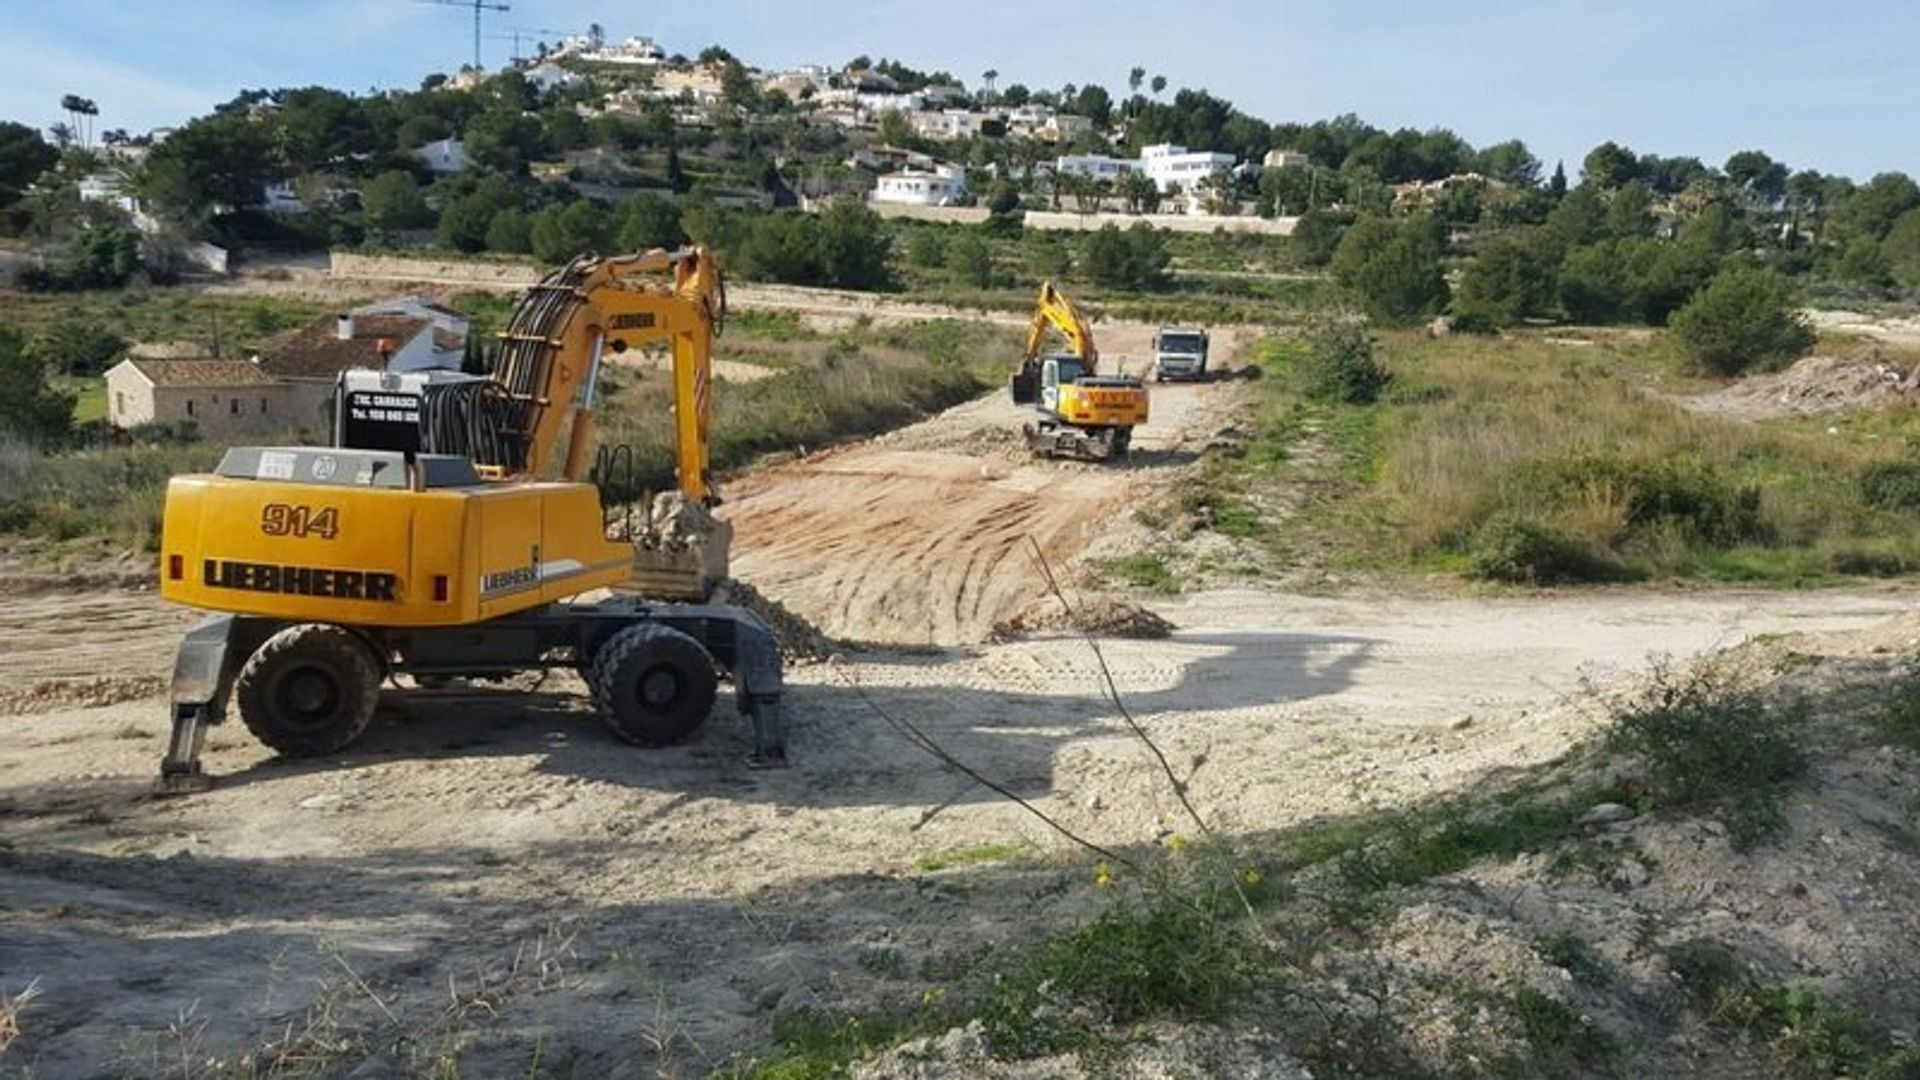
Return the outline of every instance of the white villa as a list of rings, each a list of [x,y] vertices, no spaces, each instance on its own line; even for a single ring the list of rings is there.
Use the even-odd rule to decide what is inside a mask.
[[[930,170],[906,169],[879,177],[871,198],[872,202],[926,206],[943,206],[955,204],[968,193],[964,170],[955,165],[935,164]]]

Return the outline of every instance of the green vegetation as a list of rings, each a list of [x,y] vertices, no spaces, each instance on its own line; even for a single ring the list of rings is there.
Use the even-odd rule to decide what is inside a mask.
[[[1908,1080],[1920,1074],[1920,1051],[1894,1045],[1885,1030],[1858,1011],[1824,996],[1812,986],[1774,983],[1756,977],[1730,948],[1711,941],[1695,941],[1671,948],[1666,954],[1668,966],[1679,980],[1689,1002],[1718,1025],[1743,1033],[1763,1043],[1781,1076],[1805,1080],[1845,1076],[1874,1080]]]
[[[1143,1032],[1168,1023],[1217,1025],[1237,1033],[1272,1031],[1318,1075],[1650,1075],[1675,1063],[1657,1043],[1633,1037],[1680,1008],[1696,1009],[1737,1048],[1751,1039],[1781,1075],[1811,1078],[1842,1075],[1907,1080],[1920,1057],[1894,1046],[1884,1025],[1809,988],[1772,983],[1725,946],[1698,941],[1665,950],[1673,980],[1647,979],[1596,943],[1560,925],[1521,942],[1571,981],[1517,969],[1504,953],[1461,952],[1444,971],[1425,970],[1406,954],[1405,917],[1474,920],[1473,941],[1497,939],[1562,906],[1515,909],[1478,886],[1499,865],[1527,859],[1544,889],[1618,887],[1628,863],[1649,874],[1659,869],[1633,842],[1581,822],[1584,811],[1600,802],[1637,802],[1644,819],[1727,810],[1726,784],[1747,775],[1774,800],[1797,773],[1760,748],[1771,736],[1734,735],[1743,725],[1765,732],[1797,707],[1778,688],[1736,690],[1707,668],[1687,673],[1658,672],[1646,697],[1619,703],[1597,740],[1499,785],[1233,840],[1128,851],[1126,867],[1100,863],[1090,869],[1102,900],[1084,919],[1033,939],[933,966],[940,982],[912,1004],[855,1016],[815,1007],[778,1018],[771,1053],[732,1074],[743,1077],[827,1077],[904,1040],[968,1026],[1005,1059],[1076,1051],[1094,1060],[1122,1060]],[[1837,690],[1820,708],[1838,734],[1872,718],[1861,695]],[[1701,777],[1708,794],[1675,799],[1668,783],[1686,769]],[[1422,1046],[1405,1044],[1394,1026],[1420,1028]],[[1017,878],[1002,886],[1024,892],[1034,883]],[[1437,1030],[1451,1021],[1453,1044]]]
[[[1647,792],[1653,806],[1713,811],[1723,820],[1736,847],[1747,848],[1784,828],[1783,794],[1808,768],[1808,757],[1797,730],[1804,721],[1804,705],[1734,683],[1727,674],[1706,666],[1684,676],[1659,667],[1648,685],[1618,710],[1607,740],[1608,749],[1637,758],[1646,768]]]
[[[793,453],[876,434],[972,398],[997,378],[1013,345],[1001,331],[948,320],[879,329],[855,328],[834,338],[790,344],[783,370],[770,378],[736,384],[715,398],[711,453],[715,470],[735,470],[766,454]],[[619,381],[610,386],[601,413],[601,444],[631,446],[635,465],[632,481],[621,475],[610,488],[610,499],[626,501],[669,488],[673,482],[673,435],[665,422],[672,394],[665,378],[642,377],[636,382]],[[736,332],[747,329],[736,324],[723,340],[723,348],[736,348]],[[775,319],[770,325],[784,329],[787,324]]]
[[[1432,317],[1447,305],[1449,293],[1441,262],[1445,239],[1438,219],[1417,216],[1398,223],[1374,216],[1363,219],[1347,232],[1334,254],[1331,267],[1334,280],[1355,294],[1370,317],[1387,325],[1403,325]]]
[[[1324,322],[1312,332],[1307,351],[1295,368],[1300,392],[1315,402],[1355,405],[1367,405],[1375,402],[1391,380],[1391,375],[1376,357],[1374,340],[1363,325],[1352,320],[1338,319]]]
[[[997,863],[1012,859],[1021,853],[1023,846],[1016,844],[987,844],[944,851],[921,856],[914,861],[914,869],[919,872],[928,873],[958,867]]]
[[[1778,275],[1763,269],[1735,265],[1718,275],[1673,316],[1672,328],[1690,362],[1705,373],[1727,376],[1780,367],[1806,353],[1814,343],[1814,333],[1794,308],[1788,286]]]
[[[1140,552],[1113,558],[1099,565],[1098,572],[1106,579],[1161,595],[1173,595],[1181,591],[1180,580],[1168,565],[1165,556],[1150,552]]]
[[[1327,351],[1316,336],[1268,339],[1249,350],[1263,370],[1250,438],[1233,453],[1212,456],[1203,470],[1206,486],[1253,503],[1307,495],[1285,531],[1257,538],[1286,558],[1381,571],[1459,571],[1494,581],[1540,585],[1666,578],[1800,583],[1847,575],[1894,576],[1920,569],[1920,499],[1906,440],[1920,437],[1920,420],[1900,412],[1753,423],[1696,414],[1641,389],[1650,378],[1674,378],[1684,365],[1668,340],[1593,332],[1593,346],[1571,348],[1525,332],[1501,337],[1383,334],[1371,350],[1394,375],[1368,404],[1328,391],[1325,356],[1365,356],[1356,341],[1345,351]]]

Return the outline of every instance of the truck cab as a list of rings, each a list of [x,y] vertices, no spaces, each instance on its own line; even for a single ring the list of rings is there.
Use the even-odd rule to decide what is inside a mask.
[[[1163,382],[1171,380],[1198,380],[1206,378],[1209,346],[1209,335],[1205,329],[1174,327],[1163,327],[1154,334],[1154,373],[1156,381]]]

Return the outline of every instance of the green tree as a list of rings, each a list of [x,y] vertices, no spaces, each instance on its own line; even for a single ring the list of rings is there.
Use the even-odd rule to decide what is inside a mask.
[[[946,265],[947,246],[944,232],[934,226],[913,229],[909,236],[907,248],[908,260],[913,266],[923,269],[936,269]]]
[[[603,208],[589,200],[579,199],[567,204],[548,207],[532,218],[529,237],[532,252],[539,261],[551,264],[565,263],[579,255],[604,251],[610,238],[610,216]]]
[[[363,215],[368,229],[385,234],[420,227],[432,222],[433,216],[414,177],[409,172],[394,170],[380,174],[367,183],[362,190]]]
[[[958,237],[946,247],[946,266],[956,279],[963,284],[982,289],[991,287],[994,278],[992,254],[988,244],[979,236],[970,231]]]
[[[1901,216],[1890,229],[1882,245],[1882,253],[1892,271],[1903,282],[1912,287],[1920,287],[1920,209],[1913,209]]]
[[[1325,267],[1331,262],[1344,233],[1339,219],[1333,213],[1323,210],[1312,210],[1299,218],[1289,239],[1300,265],[1310,267]]]
[[[1003,234],[1021,231],[1023,214],[1019,190],[1010,181],[998,180],[990,189],[986,202],[989,213],[987,226],[990,230]]]
[[[1652,211],[1652,195],[1646,187],[1637,182],[1630,182],[1616,189],[1607,201],[1604,230],[1610,237],[1621,238],[1648,236],[1653,233],[1655,221]]]
[[[181,221],[199,219],[219,205],[240,209],[259,206],[264,200],[264,187],[283,171],[277,159],[274,135],[264,123],[242,113],[218,113],[189,123],[155,146],[136,183],[162,213]]]
[[[622,251],[633,251],[678,247],[683,239],[679,209],[674,202],[658,194],[644,192],[631,197],[620,205],[617,244]]]
[[[1615,244],[1605,243],[1574,249],[1560,268],[1557,284],[1559,299],[1571,319],[1583,324],[1608,324],[1622,319],[1627,308],[1628,286],[1625,269]]]
[[[1845,245],[1833,262],[1833,275],[1842,280],[1875,288],[1884,288],[1894,283],[1894,269],[1884,252],[1881,244],[1866,236],[1856,236]]]
[[[1909,211],[1920,206],[1920,185],[1903,173],[1879,174],[1865,185],[1853,192],[1835,218],[1849,236],[1866,235],[1878,240],[1885,237],[1897,220]]]
[[[58,162],[59,152],[44,140],[37,130],[19,123],[7,121],[0,123],[0,211],[9,208],[19,201],[22,194],[39,176]]]
[[[1737,375],[1750,370],[1777,368],[1804,354],[1815,342],[1813,331],[1795,309],[1787,282],[1773,271],[1749,265],[1732,265],[1725,269],[1675,314],[1670,324],[1690,364],[1699,371],[1722,376]]]
[[[1750,150],[1736,153],[1730,156],[1723,169],[1727,178],[1740,188],[1755,202],[1764,206],[1774,206],[1784,197],[1790,171],[1785,165],[1777,162],[1761,151]]]
[[[43,446],[62,442],[70,433],[76,395],[57,390],[49,384],[46,369],[30,350],[19,330],[0,325],[0,385],[7,387],[7,392],[0,395],[0,432]]]
[[[98,377],[125,355],[128,343],[117,334],[90,319],[69,317],[55,324],[31,345],[31,350],[45,370],[73,377]]]
[[[1557,161],[1555,169],[1548,182],[1548,195],[1557,202],[1567,194],[1568,188],[1568,182],[1563,162]]]
[[[1595,147],[1585,158],[1583,164],[1583,182],[1605,190],[1611,190],[1639,178],[1640,166],[1638,158],[1630,151],[1616,143],[1609,141]]]
[[[1441,264],[1441,242],[1438,223],[1431,218],[1419,217],[1397,223],[1379,218],[1364,218],[1348,231],[1335,252],[1331,270],[1336,281],[1359,299],[1367,314],[1378,322],[1403,325],[1434,316],[1446,306],[1450,295]]]
[[[1524,142],[1516,139],[1495,144],[1482,149],[1474,156],[1474,169],[1491,179],[1516,187],[1535,188],[1540,182],[1541,163],[1530,151]]]
[[[1542,230],[1517,230],[1496,235],[1483,246],[1475,259],[1467,267],[1452,301],[1456,315],[1496,326],[1511,326],[1527,318],[1548,314],[1556,299],[1560,256],[1556,241]]]
[[[1083,272],[1096,284],[1114,288],[1149,289],[1162,287],[1167,283],[1170,260],[1162,235],[1143,221],[1123,231],[1111,224],[1084,235],[1080,261]]]
[[[497,108],[481,113],[468,122],[463,134],[463,147],[471,159],[481,166],[512,175],[525,173],[528,163],[541,157],[545,153],[544,130],[538,119],[517,109]]]
[[[819,260],[826,284],[849,289],[883,289],[891,283],[887,265],[891,250],[891,238],[878,215],[863,203],[852,200],[838,200],[819,216]]]
[[[524,211],[515,206],[496,212],[488,226],[485,239],[487,250],[500,253],[523,254],[531,252],[531,220]]]
[[[476,194],[463,197],[447,203],[441,212],[437,230],[438,241],[442,246],[469,253],[484,251],[488,247],[487,236],[497,211],[492,200]]]

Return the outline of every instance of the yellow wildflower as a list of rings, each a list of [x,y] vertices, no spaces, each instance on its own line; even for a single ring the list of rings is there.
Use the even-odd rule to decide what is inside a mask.
[[[1103,861],[1096,866],[1095,883],[1102,888],[1112,885],[1113,877],[1111,869],[1107,863]]]

